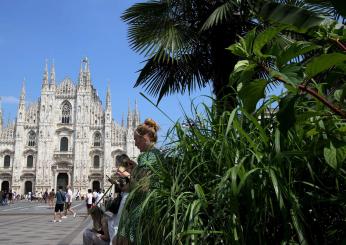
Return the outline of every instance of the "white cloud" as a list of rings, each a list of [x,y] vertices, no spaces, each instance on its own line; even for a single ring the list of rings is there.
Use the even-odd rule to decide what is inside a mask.
[[[1,98],[1,102],[4,104],[18,104],[19,100],[17,97],[11,96],[0,96]]]

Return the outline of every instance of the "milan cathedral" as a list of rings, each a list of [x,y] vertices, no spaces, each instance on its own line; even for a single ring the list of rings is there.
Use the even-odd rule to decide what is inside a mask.
[[[134,130],[140,120],[139,113],[136,102],[134,110],[128,109],[127,122],[125,126],[123,117],[121,124],[116,123],[112,117],[112,111],[111,96],[109,87],[107,91],[105,107],[102,106],[102,102],[92,84],[88,60],[84,59],[81,64],[78,80],[75,84],[71,79],[65,78],[61,83],[56,83],[54,63],[48,74],[48,65],[45,66],[40,97],[36,103],[26,105],[25,100],[26,92],[24,82],[21,92],[16,119],[13,123],[9,123],[5,126],[2,119],[2,110],[0,105],[0,184],[2,190],[12,190],[19,194],[55,189],[60,185],[64,186],[71,185],[73,189],[86,193],[87,189],[106,188],[110,185],[106,179],[106,175],[110,176],[116,166],[116,156],[125,153],[135,159],[139,152],[134,143],[133,136]]]

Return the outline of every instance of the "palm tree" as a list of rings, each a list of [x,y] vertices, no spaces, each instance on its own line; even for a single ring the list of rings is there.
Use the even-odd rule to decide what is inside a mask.
[[[141,70],[134,87],[143,86],[149,94],[159,97],[157,103],[166,95],[178,92],[189,92],[211,83],[219,110],[230,110],[236,106],[237,102],[235,98],[236,83],[229,84],[229,76],[239,58],[230,52],[226,48],[238,41],[238,36],[244,34],[258,24],[273,20],[306,28],[320,23],[323,19],[314,13],[325,14],[339,18],[340,16],[330,1],[320,1],[322,4],[305,4],[309,1],[298,1],[282,0],[276,1],[228,0],[151,0],[146,2],[135,4],[124,12],[122,19],[129,24],[129,40],[133,49],[147,57],[146,64]]]
[[[164,0],[162,1],[150,1],[143,3],[138,3],[126,10],[122,17],[129,25],[129,37],[130,43],[134,50],[144,54],[148,57],[146,64],[141,70],[135,86],[143,85],[150,95],[158,96],[158,104],[165,95],[177,92],[191,91],[206,86],[210,81],[217,101],[223,103],[226,108],[233,108],[236,103],[232,95],[223,100],[224,96],[233,94],[233,89],[227,86],[229,79],[229,75],[238,59],[225,49],[237,40],[237,36],[247,31],[253,24],[244,17],[249,14],[242,10],[247,1],[244,1],[241,5],[229,0],[188,0],[184,1],[172,0]],[[208,21],[208,26],[213,28],[203,28],[207,20],[214,13],[213,19]],[[214,10],[218,11],[215,16]]]

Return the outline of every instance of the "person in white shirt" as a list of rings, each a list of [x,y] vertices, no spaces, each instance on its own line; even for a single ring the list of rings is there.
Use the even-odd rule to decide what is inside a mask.
[[[104,194],[104,190],[101,192],[99,189],[96,201],[98,207],[102,207],[101,206],[103,203],[103,198],[102,198]]]
[[[65,198],[65,206],[66,204],[64,215],[62,218],[67,218],[67,212],[71,212],[69,213],[73,214],[73,217],[76,217],[76,213],[71,206],[72,206],[73,193],[70,186],[67,186],[67,190]]]
[[[92,201],[93,197],[92,190],[90,189],[88,189],[88,191],[86,199],[88,214],[90,211],[91,206],[92,208]]]
[[[93,198],[93,204],[95,204],[97,199],[98,199],[98,194],[99,196],[98,190],[95,189],[93,193],[92,192]]]

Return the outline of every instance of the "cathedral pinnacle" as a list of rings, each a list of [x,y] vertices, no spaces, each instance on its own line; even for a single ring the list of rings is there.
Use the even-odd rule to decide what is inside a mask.
[[[106,99],[106,108],[109,109],[111,108],[111,101],[110,86],[108,81],[108,85]]]
[[[124,127],[124,113],[122,113],[122,116],[121,127]]]
[[[45,67],[43,75],[43,80],[42,87],[46,87],[48,84],[48,63],[47,58],[45,62]]]
[[[88,58],[86,57],[81,61],[85,64],[84,69],[84,80],[86,85],[91,85],[90,71]]]
[[[54,59],[51,67],[50,81],[50,85],[52,86],[55,86],[56,81],[55,74],[55,68]]]
[[[79,78],[79,86],[83,86],[84,85],[83,74],[83,64],[84,60],[82,60],[80,65]]]
[[[130,98],[128,101],[128,108],[127,123],[127,128],[129,128],[133,126],[132,114],[130,106]]]
[[[22,84],[21,96],[20,94],[19,108],[25,109],[23,108],[25,108],[25,94],[26,96],[25,87],[25,77]]]
[[[20,101],[25,101],[25,97],[26,93],[25,88],[25,79],[24,77],[22,84],[21,94],[20,97]]]

